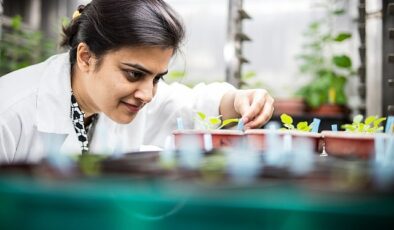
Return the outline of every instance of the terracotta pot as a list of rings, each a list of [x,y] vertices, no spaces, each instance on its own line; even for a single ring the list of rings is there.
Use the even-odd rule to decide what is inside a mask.
[[[244,137],[244,133],[242,131],[236,130],[213,130],[211,132],[213,144],[213,148],[235,147],[241,143]]]
[[[323,131],[322,133],[324,141],[325,149],[326,153],[332,155],[346,157],[358,157],[366,159],[369,158],[375,154],[374,143],[375,134],[363,133],[352,133],[344,131],[332,132],[334,131]]]
[[[248,145],[259,151],[266,151],[267,149],[267,143],[266,138],[268,133],[270,132],[274,132],[280,136],[282,137],[286,134],[290,134],[292,136],[293,140],[302,139],[308,139],[312,142],[314,147],[314,151],[318,153],[322,152],[322,138],[321,134],[317,133],[305,132],[293,130],[275,130],[273,131],[265,129],[251,129],[245,131],[247,141]]]
[[[212,147],[216,149],[221,148],[229,147],[233,147],[240,143],[244,137],[243,131],[233,130],[174,130],[173,134],[175,138],[175,144],[176,148],[180,148],[183,138],[193,138],[197,141],[198,145],[202,150],[208,148],[204,144],[204,134],[210,134],[212,137]]]
[[[349,113],[349,109],[345,106],[338,105],[332,104],[324,104],[316,108],[311,110],[310,113],[314,115],[323,116],[332,116],[345,115]]]
[[[293,98],[289,99],[275,99],[274,106],[275,110],[274,111],[274,115],[280,115],[284,113],[285,113],[292,116],[299,115],[303,115],[305,112],[306,106],[304,100],[300,98]]]

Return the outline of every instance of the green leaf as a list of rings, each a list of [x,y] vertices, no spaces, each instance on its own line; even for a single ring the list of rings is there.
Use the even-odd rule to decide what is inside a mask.
[[[341,128],[347,131],[352,131],[352,132],[356,130],[356,129],[353,125],[349,124],[344,124],[346,125],[342,125]]]
[[[227,119],[223,121],[222,126],[225,126],[232,123],[238,123],[239,121],[239,119],[235,118],[231,119]]]
[[[170,71],[167,75],[170,79],[175,80],[181,79],[181,78],[185,77],[186,73],[183,71],[174,70]]]
[[[345,55],[337,55],[339,56],[334,56],[332,62],[333,60],[333,62],[337,67],[344,68],[350,68],[352,66],[352,62],[349,56]]]
[[[215,125],[220,124],[221,123],[221,119],[217,117],[213,117],[209,118],[209,120],[210,124]]]
[[[297,125],[297,130],[302,131],[304,131],[309,132],[312,128],[309,124],[308,126],[308,122],[304,121],[305,122],[299,122]]]
[[[287,124],[292,124],[293,122],[293,121],[292,117],[286,114],[283,114],[280,116],[282,123]]]
[[[363,132],[365,128],[365,124],[363,123],[359,123],[358,126],[358,130],[357,128],[358,132]]]
[[[201,120],[205,120],[206,116],[205,114],[201,112],[197,112],[197,114]]]
[[[381,123],[382,122],[386,120],[386,117],[381,117],[383,118],[376,119],[374,122],[373,128],[374,126],[376,128],[377,126],[378,128]]]
[[[334,39],[334,41],[341,42],[348,39],[352,37],[353,36],[349,33],[341,33],[337,35]]]
[[[251,79],[255,77],[256,76],[256,72],[252,71],[250,71],[246,72],[245,74],[243,74],[241,78],[246,81]]]
[[[369,128],[365,131],[368,133],[375,133],[376,131],[376,129],[374,128]]]
[[[317,30],[321,25],[321,23],[314,21],[316,22],[311,22],[313,23],[309,24],[309,28],[312,30]]]
[[[21,29],[22,23],[22,17],[19,15],[17,15],[13,17],[11,21],[11,25],[12,29],[13,29],[17,31]]]
[[[370,125],[373,121],[377,119],[377,117],[375,116],[368,116],[365,120],[365,124],[368,125]]]
[[[353,123],[357,124],[361,123],[363,119],[363,115],[359,115],[361,114],[357,115],[353,118]]]
[[[343,9],[338,9],[334,11],[333,10],[332,14],[337,15],[343,15],[346,11]]]

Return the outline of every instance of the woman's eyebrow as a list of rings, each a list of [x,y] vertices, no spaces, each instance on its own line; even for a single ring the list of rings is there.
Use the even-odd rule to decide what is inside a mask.
[[[153,73],[145,68],[139,64],[130,63],[126,63],[122,62],[123,65],[126,65],[134,68],[139,70],[140,71],[144,72],[148,74],[153,74]],[[159,75],[166,75],[168,73],[168,69],[167,71],[157,74]]]

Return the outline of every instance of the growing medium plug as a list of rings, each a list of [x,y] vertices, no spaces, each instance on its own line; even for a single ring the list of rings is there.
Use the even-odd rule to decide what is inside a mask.
[[[242,131],[244,130],[244,123],[242,118],[240,119],[239,120],[237,126],[237,130]]]
[[[311,132],[314,133],[318,133],[319,128],[321,120],[317,118],[314,118],[313,121],[313,126]]]
[[[183,130],[184,128],[183,121],[181,117],[178,117],[177,120],[177,129],[179,130]]]

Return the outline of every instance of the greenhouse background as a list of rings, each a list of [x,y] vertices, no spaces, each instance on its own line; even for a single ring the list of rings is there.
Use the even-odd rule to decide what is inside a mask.
[[[243,65],[242,74],[246,76],[250,76],[243,88],[253,88],[260,87],[265,88],[276,98],[291,98],[299,88],[307,82],[308,78],[300,76],[299,65],[296,57],[301,51],[304,39],[303,34],[309,23],[322,17],[322,10],[312,6],[318,1],[312,0],[243,0],[243,8],[253,18],[242,23],[244,31],[252,41],[243,44],[243,52],[249,63]],[[187,29],[187,39],[180,55],[175,58],[171,66],[171,70],[178,74],[174,74],[176,80],[192,86],[198,82],[226,81],[224,50],[228,25],[228,0],[211,1],[207,0],[169,0],[168,3],[174,7],[182,16]],[[19,14],[23,20],[22,28],[27,31],[42,31],[42,40],[31,41],[26,49],[40,50],[32,53],[36,56],[30,58],[33,63],[53,53],[63,52],[57,46],[60,40],[61,24],[67,22],[79,4],[85,4],[89,1],[65,0],[19,0],[15,1],[3,0],[1,23],[3,28],[1,38],[5,40],[12,25],[12,18]],[[355,77],[350,78],[346,88],[348,99],[347,105],[352,109],[354,114],[359,113],[358,108],[364,106],[367,114],[381,114],[384,109],[382,103],[375,103],[383,100],[381,95],[382,87],[382,68],[381,51],[382,47],[381,16],[374,14],[382,8],[382,1],[366,1],[366,11],[372,14],[366,18],[367,40],[367,78],[366,82],[367,92],[365,99],[360,99],[359,90],[359,78]],[[360,40],[357,29],[357,0],[343,1],[347,10],[346,14],[336,19],[335,24],[335,30],[351,32],[353,36],[350,42],[340,48],[352,57],[353,66],[356,70],[360,65],[359,52]],[[180,72],[183,78],[176,78]],[[171,81],[171,75],[166,80]]]

